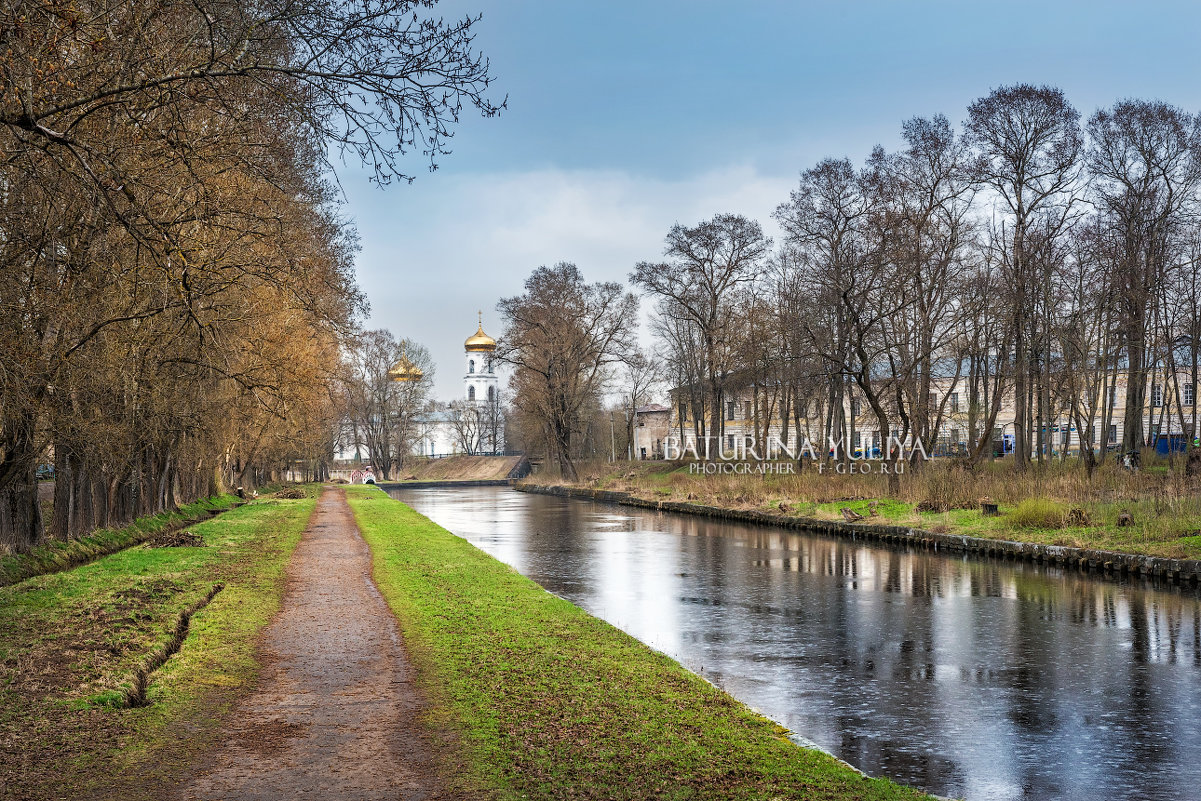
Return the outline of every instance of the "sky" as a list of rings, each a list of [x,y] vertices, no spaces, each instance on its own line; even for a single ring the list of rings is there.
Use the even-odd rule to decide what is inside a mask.
[[[874,145],[897,149],[903,120],[942,113],[958,128],[968,104],[999,86],[1023,82],[1059,86],[1084,117],[1127,96],[1162,100],[1201,112],[1201,3],[1102,2],[751,2],[446,0],[435,11],[448,18],[480,13],[475,44],[491,61],[496,97],[508,96],[508,108],[496,119],[466,114],[436,172],[427,172],[419,154],[407,165],[417,180],[378,188],[354,163],[338,167],[348,216],[360,234],[357,277],[372,306],[367,325],[428,346],[437,366],[434,395],[448,401],[462,393],[463,340],[474,333],[479,309],[489,335],[503,334],[496,301],[521,293],[524,279],[538,266],[573,261],[587,280],[626,280],[635,262],[661,259],[665,234],[675,222],[690,225],[727,211],[755,218],[775,237],[771,213],[797,184],[800,172],[829,155],[863,162]]]

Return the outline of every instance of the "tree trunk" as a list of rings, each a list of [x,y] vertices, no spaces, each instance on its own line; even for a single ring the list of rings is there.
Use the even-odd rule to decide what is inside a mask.
[[[35,465],[32,463],[0,491],[0,543],[18,552],[25,552],[39,543],[42,537],[43,523],[38,496],[38,487],[36,479]]]

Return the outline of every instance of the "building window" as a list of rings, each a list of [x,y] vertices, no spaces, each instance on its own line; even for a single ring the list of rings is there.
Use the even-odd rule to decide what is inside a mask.
[[[488,401],[491,402],[495,400],[495,387],[489,385],[487,393]]]
[[[1111,424],[1109,427],[1109,437],[1108,439],[1109,443],[1117,443],[1117,428],[1116,424]]]
[[[1111,410],[1116,406],[1116,392],[1117,388],[1116,385],[1109,387],[1109,396],[1108,405]]]
[[[1163,405],[1163,397],[1162,388],[1157,383],[1153,383],[1151,393],[1151,403],[1152,407],[1159,407]]]
[[[853,437],[853,447],[858,450],[861,446],[861,432],[855,431]]]
[[[748,401],[744,403],[744,419],[750,419],[753,417],[752,412],[752,403]]]
[[[467,396],[469,401],[474,401],[476,398],[476,390],[474,385],[468,387],[468,394]]]
[[[1186,383],[1182,389],[1182,402],[1184,406],[1192,407],[1194,404],[1194,386],[1190,383]]]
[[[960,411],[959,402],[959,392],[952,392],[950,395],[950,405],[952,413],[957,413]]]
[[[474,374],[475,372],[475,360],[469,360],[469,373]]]
[[[733,452],[735,447],[735,439],[734,435],[730,434],[731,435],[727,435],[727,445],[731,452]]]
[[[851,417],[858,417],[860,414],[860,404],[858,399],[852,397],[851,404]]]
[[[735,420],[735,401],[728,401],[726,405],[727,409],[726,420]]]
[[[487,372],[492,373],[493,371],[493,357],[489,356],[486,363],[487,365]]]

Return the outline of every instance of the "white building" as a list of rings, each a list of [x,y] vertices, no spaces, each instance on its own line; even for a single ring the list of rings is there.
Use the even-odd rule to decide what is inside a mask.
[[[477,332],[464,342],[464,379],[463,394],[458,402],[436,403],[434,409],[418,419],[419,435],[413,449],[414,455],[437,456],[466,452],[488,454],[504,451],[503,417],[500,405],[500,388],[495,359],[496,342],[482,330],[482,313]]]

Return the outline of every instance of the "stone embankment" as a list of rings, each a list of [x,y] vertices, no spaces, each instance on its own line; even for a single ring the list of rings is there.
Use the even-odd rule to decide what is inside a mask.
[[[1201,560],[1176,559],[1034,543],[1009,541],[940,533],[904,526],[881,524],[859,524],[782,514],[760,510],[742,510],[684,502],[666,501],[643,498],[630,493],[553,485],[518,483],[514,487],[521,491],[560,496],[583,498],[629,506],[809,531],[856,540],[873,541],[934,551],[943,551],[1034,563],[1079,571],[1109,578],[1138,577],[1153,579],[1174,585],[1197,587],[1201,580]]]

